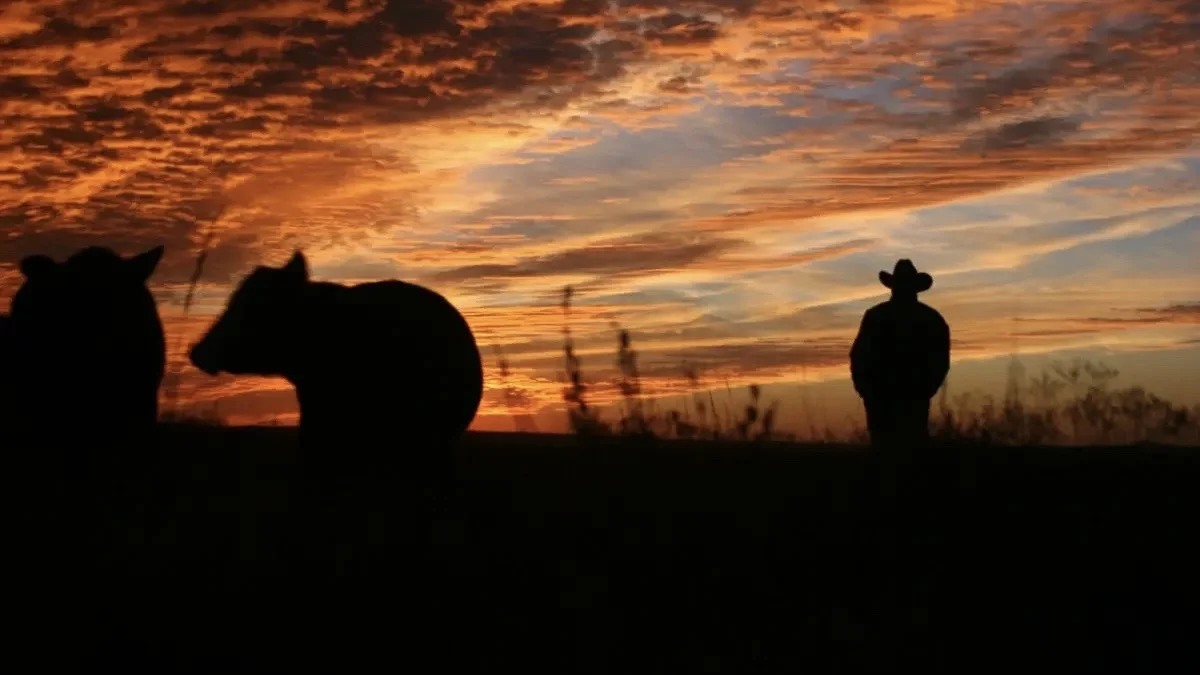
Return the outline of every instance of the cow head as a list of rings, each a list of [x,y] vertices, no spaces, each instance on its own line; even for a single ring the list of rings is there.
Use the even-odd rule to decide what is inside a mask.
[[[76,332],[75,336],[57,335],[75,341],[100,340],[141,328],[147,319],[158,323],[157,309],[146,283],[158,265],[164,249],[160,246],[125,259],[107,248],[93,247],[82,249],[61,263],[41,254],[26,256],[19,265],[24,281],[13,300],[13,319],[44,333]]]
[[[279,268],[259,267],[246,276],[231,296],[224,311],[201,340],[190,351],[190,361],[200,370],[210,375],[225,372],[236,374],[284,375],[288,365],[287,355],[299,329],[300,301],[309,280],[308,264],[302,253],[297,251],[286,265]]]

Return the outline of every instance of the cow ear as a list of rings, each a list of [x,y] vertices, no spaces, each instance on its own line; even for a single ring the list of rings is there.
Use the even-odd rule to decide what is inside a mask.
[[[308,263],[305,256],[301,251],[297,250],[288,262],[282,269],[289,279],[299,283],[306,283],[309,279],[309,272]]]
[[[158,246],[124,261],[126,267],[130,272],[134,278],[141,282],[148,280],[155,270],[163,254],[164,250],[164,246]]]
[[[23,275],[28,279],[34,279],[45,276],[53,271],[58,264],[48,256],[41,254],[35,254],[23,258],[20,264],[20,269]]]

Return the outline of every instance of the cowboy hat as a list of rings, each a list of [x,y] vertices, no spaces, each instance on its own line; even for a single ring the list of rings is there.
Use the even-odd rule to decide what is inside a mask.
[[[879,271],[880,282],[889,289],[914,291],[918,293],[928,290],[932,285],[933,281],[930,274],[922,272],[918,272],[911,260],[907,259],[901,259],[896,262],[893,272]]]

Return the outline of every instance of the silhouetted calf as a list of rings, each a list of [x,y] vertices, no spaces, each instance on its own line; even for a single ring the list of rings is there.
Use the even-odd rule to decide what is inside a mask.
[[[6,367],[12,398],[11,423],[18,437],[26,441],[83,443],[88,448],[111,441],[123,441],[152,430],[157,420],[159,387],[165,370],[165,345],[163,328],[154,299],[146,284],[162,256],[162,246],[126,259],[106,248],[88,247],[59,263],[44,255],[27,256],[19,265],[25,280],[14,296],[5,338]]]
[[[930,401],[942,384],[949,370],[950,358],[950,329],[939,312],[917,300],[917,295],[931,287],[932,279],[927,273],[918,273],[911,261],[903,259],[896,263],[893,275],[883,270],[879,273],[881,284],[893,290],[891,299],[872,307],[865,313],[850,354],[851,370],[854,387],[864,402],[872,444],[878,446],[901,446],[927,441]]]
[[[380,451],[390,453],[394,444],[411,446],[405,460],[441,462],[448,454],[445,445],[459,437],[474,418],[482,397],[483,380],[480,354],[469,325],[453,305],[433,290],[394,280],[347,286],[310,280],[306,258],[298,251],[283,268],[258,267],[242,281],[231,297],[224,312],[190,354],[191,362],[203,372],[282,376],[295,386],[300,409],[300,431],[303,444],[337,445],[343,457]]]

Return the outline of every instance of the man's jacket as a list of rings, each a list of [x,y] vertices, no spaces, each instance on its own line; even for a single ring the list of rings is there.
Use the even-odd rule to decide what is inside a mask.
[[[870,308],[864,315],[850,354],[851,375],[856,390],[866,402],[923,398],[927,400],[935,395],[948,373],[950,361],[950,331],[947,323],[938,311],[923,303],[889,300]]]

